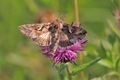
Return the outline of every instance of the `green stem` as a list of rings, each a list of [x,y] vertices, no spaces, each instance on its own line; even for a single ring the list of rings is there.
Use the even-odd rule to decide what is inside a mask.
[[[72,76],[70,72],[70,68],[68,64],[67,67],[68,68],[66,68],[69,80],[72,80]]]

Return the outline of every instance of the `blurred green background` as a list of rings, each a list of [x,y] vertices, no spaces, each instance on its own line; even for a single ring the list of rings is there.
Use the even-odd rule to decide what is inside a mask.
[[[33,41],[22,35],[18,29],[18,26],[25,24],[32,23],[36,23],[36,17],[38,13],[44,9],[50,10],[51,11],[59,16],[66,16],[65,22],[72,23],[70,22],[75,21],[75,16],[74,1],[72,0],[0,0],[0,80],[60,80],[59,75],[57,71],[53,66],[52,68],[52,62],[41,53],[39,47],[33,43]],[[112,29],[111,28],[110,26],[113,25],[116,30],[117,27],[115,22],[114,11],[118,6],[117,4],[117,0],[78,0],[79,17],[79,21],[82,23],[82,27],[86,29],[88,32],[87,36],[88,42],[85,46],[86,46],[85,50],[83,53],[83,63],[87,62],[94,59],[98,57],[102,57],[103,59],[102,61],[84,70],[84,79],[82,80],[87,80],[88,78],[92,80],[120,80],[119,69],[120,65],[119,61],[119,57],[120,55],[115,57],[111,54],[116,53],[120,54],[119,53],[120,46],[118,45],[120,44],[119,39]],[[80,80],[80,75],[73,76],[73,80]],[[72,68],[76,66],[71,64]],[[107,74],[107,79],[106,77],[104,78]],[[79,61],[78,59],[78,63],[79,65]]]

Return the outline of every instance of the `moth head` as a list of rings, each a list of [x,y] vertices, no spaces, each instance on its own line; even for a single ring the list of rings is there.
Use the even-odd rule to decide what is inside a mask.
[[[54,28],[57,29],[62,29],[63,27],[63,22],[59,19],[57,19],[51,23]]]

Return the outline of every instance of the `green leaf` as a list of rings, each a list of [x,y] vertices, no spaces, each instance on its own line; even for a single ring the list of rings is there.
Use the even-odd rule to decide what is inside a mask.
[[[73,69],[71,74],[74,75],[80,72],[88,67],[92,65],[102,59],[99,58],[97,59],[96,59],[92,61],[81,65]]]
[[[67,67],[67,63],[65,64],[61,64],[59,69],[58,72],[60,73]]]
[[[108,68],[111,68],[112,66],[110,61],[103,59],[99,62],[99,64]]]
[[[102,58],[106,58],[106,50],[103,45],[103,43],[100,44],[100,45],[102,53],[99,54]]]
[[[96,49],[97,52],[99,57],[104,58],[102,59],[106,58],[106,50],[103,44],[105,43],[101,42],[100,45],[100,47]]]
[[[116,38],[112,35],[108,35],[108,40],[111,44],[113,46],[116,40]]]
[[[64,80],[68,80],[67,76],[66,78],[65,76]]]
[[[110,27],[119,39],[120,39],[120,35],[116,26],[115,27],[109,19],[108,21],[108,25],[109,23]]]
[[[120,57],[118,57],[116,61],[115,68],[116,66],[116,71],[118,71],[119,67],[118,69],[120,61]]]
[[[119,4],[118,0],[111,0],[116,6],[117,7],[119,8]]]

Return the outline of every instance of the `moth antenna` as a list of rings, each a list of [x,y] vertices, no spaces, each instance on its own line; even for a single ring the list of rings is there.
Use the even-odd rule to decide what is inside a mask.
[[[61,15],[59,18],[60,20],[61,18],[62,23],[64,23],[66,16]]]
[[[63,16],[62,19],[62,23],[64,23],[66,16]]]

